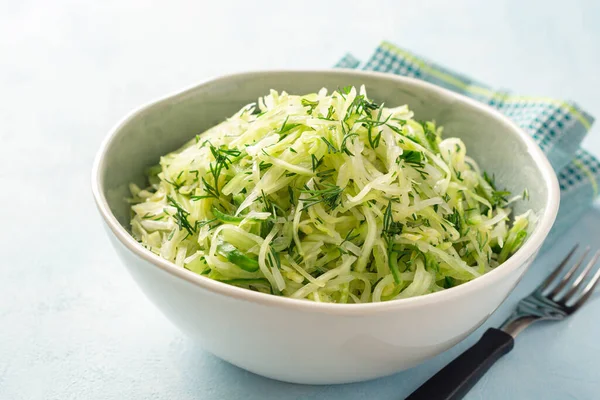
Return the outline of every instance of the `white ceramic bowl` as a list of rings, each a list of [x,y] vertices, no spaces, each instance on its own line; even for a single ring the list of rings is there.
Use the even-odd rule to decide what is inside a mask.
[[[255,373],[283,381],[313,384],[354,382],[385,376],[413,366],[444,351],[459,342],[490,316],[518,282],[538,251],[553,224],[559,204],[559,191],[556,177],[545,156],[529,136],[499,113],[474,101],[422,81],[379,73],[338,70],[253,72],[220,77],[152,103],[133,112],[111,131],[99,150],[93,169],[92,184],[94,197],[115,248],[131,274],[146,294],[167,317],[183,331],[199,341],[204,348],[224,360]],[[485,170],[493,172],[500,185],[517,192],[529,188],[530,201],[516,209],[532,208],[539,216],[537,227],[521,249],[500,267],[481,277],[455,288],[419,297],[374,304],[325,304],[279,297],[250,291],[214,281],[181,268],[144,249],[129,235],[129,206],[124,202],[128,182],[144,183],[144,168],[156,163],[160,156],[177,148],[196,134],[219,122],[272,88],[302,95],[324,87],[331,88],[365,84],[371,98],[390,106],[408,104],[419,119],[434,119],[445,128],[445,135],[462,137],[470,153]]]

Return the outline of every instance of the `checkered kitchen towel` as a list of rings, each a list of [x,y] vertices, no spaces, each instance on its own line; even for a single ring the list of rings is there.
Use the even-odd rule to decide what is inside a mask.
[[[589,153],[578,146],[593,124],[593,117],[571,102],[542,97],[514,95],[506,91],[495,90],[472,79],[456,73],[397,47],[391,43],[383,42],[367,62],[363,63],[348,53],[335,67],[379,71],[421,79],[465,95],[494,107],[511,119],[534,138],[546,155],[557,172],[561,189],[561,205],[557,219],[548,242],[550,242],[575,222],[592,204],[599,193],[598,184],[600,177],[600,162]]]

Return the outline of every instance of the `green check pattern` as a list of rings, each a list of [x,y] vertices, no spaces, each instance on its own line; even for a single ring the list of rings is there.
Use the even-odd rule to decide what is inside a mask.
[[[580,143],[588,132],[594,120],[592,116],[580,108],[575,103],[549,98],[517,95],[505,90],[495,90],[490,87],[461,74],[452,71],[387,42],[383,42],[376,49],[373,55],[364,63],[350,54],[343,57],[334,67],[376,71],[417,78],[457,92],[487,104],[503,113],[533,137],[536,142],[545,153],[558,175],[561,191],[561,207],[551,236],[555,237],[573,224],[593,203],[598,194],[598,182],[600,178],[600,162],[588,152],[580,148]]]

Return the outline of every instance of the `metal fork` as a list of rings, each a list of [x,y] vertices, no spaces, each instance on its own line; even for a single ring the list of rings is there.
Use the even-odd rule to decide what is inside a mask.
[[[592,275],[592,271],[600,256],[600,250],[595,252],[591,259],[580,272],[576,274],[590,252],[589,246],[574,264],[565,272],[567,265],[579,246],[575,245],[558,267],[528,296],[521,300],[511,315],[504,323],[500,329],[492,328],[488,329],[477,343],[447,365],[409,396],[405,400],[460,400],[478,381],[497,360],[512,350],[516,336],[535,321],[546,320],[561,320],[577,311],[589,299],[600,279],[600,268]]]

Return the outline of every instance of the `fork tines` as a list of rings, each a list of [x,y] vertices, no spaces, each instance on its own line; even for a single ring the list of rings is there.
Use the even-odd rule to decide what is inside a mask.
[[[595,273],[591,273],[600,257],[600,250],[596,251],[590,260],[580,272],[576,273],[584,262],[589,254],[591,248],[586,248],[583,253],[578,259],[566,272],[564,271],[568,264],[571,258],[576,252],[578,245],[575,245],[560,264],[536,290],[541,295],[559,305],[566,307],[574,311],[582,305],[589,297],[600,279],[600,269],[597,269]],[[587,281],[587,285],[583,286]]]

